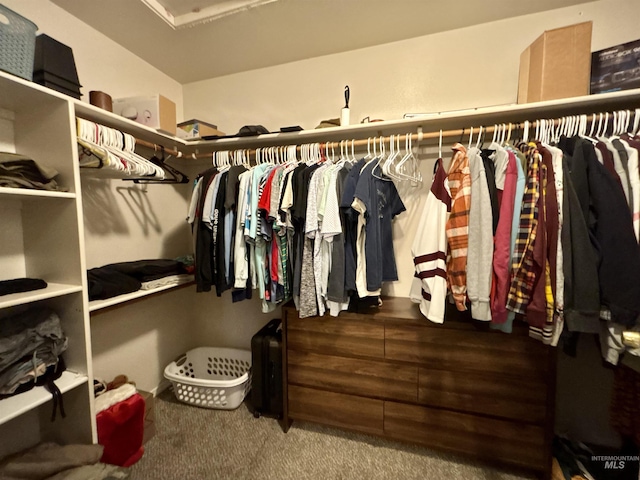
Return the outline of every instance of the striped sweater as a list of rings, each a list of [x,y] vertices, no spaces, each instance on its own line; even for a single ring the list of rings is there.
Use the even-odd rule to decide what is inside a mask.
[[[449,250],[447,260],[447,280],[458,310],[466,311],[466,272],[468,240],[469,213],[471,201],[471,181],[469,163],[465,147],[458,143],[452,147],[454,154],[449,171],[448,178],[452,201],[451,212],[446,225],[446,232]]]
[[[420,311],[426,318],[435,323],[443,323],[444,319],[447,288],[446,275],[446,255],[447,241],[445,228],[451,204],[451,200],[446,173],[441,159],[437,159],[435,167],[435,171],[430,191],[427,197],[412,247],[412,255],[414,260],[415,272],[410,294],[411,301],[420,304]]]

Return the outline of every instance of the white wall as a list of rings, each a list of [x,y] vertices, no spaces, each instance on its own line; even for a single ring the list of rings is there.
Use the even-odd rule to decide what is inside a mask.
[[[313,128],[323,119],[339,117],[343,102],[343,87],[348,84],[351,88],[351,120],[357,122],[366,116],[388,120],[402,117],[406,112],[433,112],[512,103],[516,101],[519,58],[521,52],[545,30],[590,20],[594,21],[592,47],[596,50],[638,38],[637,19],[640,14],[640,3],[635,0],[603,0],[571,7],[499,21],[392,43],[265,68],[192,83],[184,85],[185,117],[207,119],[218,125],[225,132],[235,132],[245,124],[262,124],[271,130],[290,125],[300,125],[304,128]]]

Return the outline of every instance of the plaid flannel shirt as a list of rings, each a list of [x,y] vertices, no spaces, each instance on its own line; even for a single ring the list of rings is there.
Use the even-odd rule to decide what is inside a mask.
[[[448,176],[448,181],[452,199],[451,212],[446,225],[446,232],[449,250],[447,258],[447,282],[452,293],[458,310],[462,311],[466,310],[466,272],[468,241],[469,212],[471,201],[471,181],[469,163],[465,147],[458,143],[452,147],[454,153]]]
[[[511,311],[522,314],[526,314],[526,307],[529,302],[532,288],[535,278],[533,254],[533,248],[536,236],[538,217],[538,200],[540,193],[540,171],[541,157],[536,148],[529,148],[527,155],[529,165],[527,175],[527,180],[520,217],[520,221],[512,263],[512,279],[508,296],[507,307]]]

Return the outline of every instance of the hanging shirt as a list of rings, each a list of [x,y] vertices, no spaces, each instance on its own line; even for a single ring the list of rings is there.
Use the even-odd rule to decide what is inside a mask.
[[[558,211],[552,162],[552,154],[539,142],[536,147],[540,155],[539,174],[539,183],[538,218],[532,269],[534,276],[529,304],[526,309],[527,321],[529,325],[540,329],[553,326],[554,310],[554,297],[556,285],[556,266]],[[549,328],[544,332],[549,340],[553,328]]]
[[[342,198],[344,189],[344,185],[349,172],[353,166],[347,162],[338,172],[335,180],[336,188],[336,204],[339,214],[339,219],[341,226],[341,231],[334,236],[332,244],[331,259],[331,268],[328,281],[327,302],[328,307],[332,316],[337,316],[339,312],[347,309],[349,305],[349,298],[346,293],[345,274],[345,236],[343,232],[346,227],[346,223],[344,211],[340,207],[340,202]],[[329,204],[326,209],[329,210]]]
[[[395,217],[406,210],[394,184],[391,179],[381,177],[382,173],[376,162],[371,162],[372,168],[363,169],[356,185],[355,198],[361,201],[364,206],[363,214],[366,222],[365,257],[366,265],[366,282],[368,291],[374,291],[380,289],[383,281],[396,281],[398,277],[393,247],[392,222]]]
[[[413,302],[419,304],[421,313],[430,321],[440,324],[444,322],[447,289],[446,274],[446,256],[447,244],[446,225],[451,205],[451,197],[445,170],[442,164],[442,158],[436,161],[435,171],[431,187],[425,203],[412,246],[412,254],[414,262],[415,273],[410,292],[410,297]]]
[[[630,210],[632,210],[632,180],[630,174],[628,162],[629,160],[627,151],[624,145],[619,138],[613,137],[610,140],[613,147],[616,151],[620,159],[621,164],[626,176],[627,182],[627,190],[628,194],[627,198],[627,202],[629,205]]]
[[[634,230],[636,236],[636,240],[640,242],[640,183],[639,160],[638,150],[631,145],[635,144],[640,148],[640,144],[631,140],[628,138],[621,138],[620,141],[627,151],[629,176],[631,192],[631,197],[632,215]]]
[[[469,210],[469,222],[467,266],[467,295],[471,303],[471,310],[472,318],[483,321],[491,321],[490,296],[492,280],[493,236],[492,204],[485,169],[485,162],[478,148],[473,147],[467,152],[471,182],[471,204]]]
[[[633,229],[633,222],[628,208],[624,208],[626,201],[615,188],[615,181],[597,160],[593,151],[593,146],[582,139],[578,139],[576,148],[582,147],[587,164],[591,211],[595,222],[590,232],[597,242],[599,255],[598,274],[602,305],[610,310],[612,321],[628,326],[634,326],[640,313],[640,253]]]
[[[205,226],[211,230],[213,229],[214,214],[215,206],[215,201],[217,194],[221,177],[222,176],[218,172],[209,186],[206,192],[203,204],[202,215],[202,220]]]
[[[197,206],[202,190],[202,176],[196,179],[194,187],[192,193],[188,211],[187,220],[188,223],[193,224],[195,220],[196,216],[196,212]]]
[[[197,292],[205,292],[210,291],[213,284],[212,245],[213,241],[211,231],[205,225],[202,219],[202,214],[204,207],[205,195],[201,194],[199,200],[196,210],[196,219],[194,227],[195,257],[195,275]],[[212,168],[205,171],[202,175],[202,189],[203,193],[210,187],[215,177],[218,173],[216,169]]]
[[[252,174],[250,170],[239,175],[238,197],[237,204],[237,215],[235,227],[234,248],[234,265],[235,275],[234,288],[245,288],[249,277],[249,262],[245,234],[245,218],[247,206],[247,197],[248,189]]]
[[[365,214],[366,210],[366,206],[363,201],[356,197],[354,192],[354,197],[352,205],[351,203],[352,208],[357,214],[356,239],[356,258],[355,283],[358,295],[360,298],[380,296],[380,289],[370,291],[367,286],[367,279],[366,242],[366,219]],[[374,168],[377,161],[375,159],[364,165],[356,182],[356,188],[361,176],[370,174],[369,172]]]
[[[514,208],[511,229],[510,252],[510,264],[509,268],[510,274],[509,282],[511,281],[513,261],[518,233],[522,204],[526,183],[526,179],[523,165],[526,165],[526,159],[524,155],[521,151],[510,148],[509,153],[514,155],[516,159],[517,176],[516,189],[514,199]],[[515,313],[511,311],[507,311],[507,320],[503,324],[495,323],[491,323],[491,328],[507,333],[512,333],[512,325],[515,318]],[[510,282],[507,288],[507,297],[510,286]]]
[[[503,325],[507,320],[507,313],[506,306],[510,282],[511,248],[511,234],[514,216],[514,205],[517,188],[519,163],[514,153],[508,152],[508,162],[503,184],[504,188],[502,196],[499,221],[495,237],[495,246],[493,254],[493,282],[495,286],[495,294],[492,300],[491,311],[492,325]],[[522,186],[524,183],[524,174],[522,174]]]
[[[326,284],[322,286],[322,271],[323,267],[322,263],[321,252],[322,239],[320,234],[320,230],[322,221],[319,212],[320,204],[322,197],[324,174],[330,166],[325,164],[315,171],[310,181],[308,196],[305,235],[309,238],[313,240],[313,261],[314,289],[318,310],[318,315],[322,316],[325,312],[325,307],[324,298],[326,295]]]
[[[588,224],[589,218],[585,219],[579,197],[574,186],[574,175],[582,168],[586,169],[587,163],[582,153],[582,148],[575,149],[572,142],[562,142],[563,147],[563,227],[561,233],[564,284],[563,307],[564,317],[568,330],[595,333],[599,328],[600,297],[597,266],[598,262],[598,255],[591,242]],[[619,195],[623,197],[622,188],[615,187]],[[615,177],[610,174],[611,180]],[[612,181],[617,184],[616,180]]]
[[[598,138],[606,147],[609,151],[613,157],[613,161],[615,170],[620,180],[627,204],[629,204],[630,195],[629,188],[629,181],[627,172],[626,168],[626,163],[623,163],[623,160],[620,156],[619,152],[610,139],[604,137]]]
[[[527,185],[524,193],[517,238],[512,264],[512,279],[508,299],[507,308],[516,313],[525,314],[530,299],[531,291],[536,275],[534,269],[533,250],[536,238],[538,217],[538,204],[540,183],[540,154],[534,148],[530,148],[528,155],[529,161],[529,167],[527,177]]]
[[[454,153],[448,175],[449,186],[452,200],[451,211],[446,228],[448,242],[447,275],[448,285],[452,292],[456,307],[460,311],[466,311],[466,273],[468,242],[469,211],[471,200],[471,182],[468,159],[465,147],[458,143],[452,147]]]

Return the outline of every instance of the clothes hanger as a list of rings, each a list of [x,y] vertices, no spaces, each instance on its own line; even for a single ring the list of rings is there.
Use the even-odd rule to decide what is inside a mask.
[[[371,138],[370,136],[367,140],[367,153],[364,158],[364,160],[368,160],[368,159],[372,158],[371,151]]]
[[[480,143],[481,142],[481,138],[483,130],[483,126],[480,126],[477,139],[475,146],[476,149],[479,149]]]
[[[389,177],[393,177],[392,166],[393,168],[393,163],[399,154],[399,141],[396,149],[396,140],[400,141],[399,140],[399,135],[395,135],[391,134],[390,137],[390,153],[386,160],[382,165],[382,171],[385,176]]]
[[[99,125],[99,133],[100,145],[122,160],[128,173],[132,175],[148,175],[160,178],[164,177],[164,172],[143,158],[134,153],[132,147],[130,151],[125,149],[125,134],[105,126]]]
[[[422,176],[419,169],[418,161],[414,154],[412,146],[412,135],[408,133],[406,140],[408,140],[408,146],[407,153],[396,168],[396,173],[400,180],[408,180],[413,187],[418,186],[422,181]]]
[[[630,110],[627,110],[625,111],[626,115],[626,123],[624,129],[624,133],[626,133],[628,135],[630,131],[631,121],[631,116],[632,114]]]
[[[640,108],[636,108],[638,109],[635,109],[634,123],[633,124],[632,135],[635,136],[640,132]]]
[[[162,179],[148,178],[124,178],[125,181],[132,181],[137,184],[185,184],[190,182],[189,177],[185,174],[177,169],[166,163],[165,154],[165,150],[164,146],[161,146],[161,158],[157,158],[155,155],[149,160],[169,174],[169,176],[165,175]]]
[[[376,174],[376,168],[380,172],[382,172],[382,165],[384,161],[385,163],[386,157],[386,150],[385,146],[384,137],[380,135],[379,139],[380,145],[380,154],[377,160],[376,164],[371,171],[371,175],[381,180],[390,181],[390,179],[386,178],[382,175],[380,173]]]
[[[98,165],[93,161],[87,161],[83,163],[83,167],[101,168],[105,167],[124,172],[128,171],[126,166],[120,158],[104,147],[99,144],[99,125],[93,122],[78,118],[77,121],[79,135],[77,139],[79,145],[93,155],[98,159]]]

